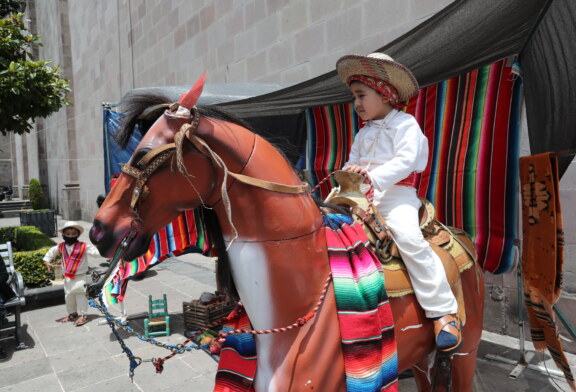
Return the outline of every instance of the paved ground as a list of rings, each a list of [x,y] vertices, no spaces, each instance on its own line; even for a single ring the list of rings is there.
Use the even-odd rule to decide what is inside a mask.
[[[62,298],[47,306],[26,310],[23,314],[24,335],[28,349],[16,351],[13,339],[1,342],[9,353],[9,361],[0,364],[0,391],[44,392],[57,391],[177,391],[181,390],[203,392],[212,390],[216,363],[211,357],[201,351],[189,352],[175,357],[166,362],[163,374],[156,374],[152,364],[146,362],[136,369],[133,383],[127,375],[129,364],[110,328],[105,324],[102,316],[94,308],[89,311],[89,323],[77,328],[70,323],[61,324],[54,321],[66,314]],[[215,288],[213,263],[211,259],[196,255],[188,255],[167,260],[153,270],[148,272],[143,280],[130,282],[125,301],[130,327],[143,334],[143,318],[147,310],[148,294],[157,297],[167,293],[173,333],[170,337],[157,337],[160,342],[177,344],[185,340],[182,313],[182,302],[198,298],[205,291],[213,292]],[[513,365],[485,359],[487,354],[503,356],[514,362],[519,359],[518,341],[512,338],[485,332],[480,349],[476,380],[477,391],[529,391],[533,392],[554,391],[570,391],[563,378],[546,375],[531,369],[524,371],[516,381],[507,377]],[[169,352],[144,342],[122,331],[121,336],[134,354],[145,359],[165,356]],[[404,392],[416,391],[412,378],[401,381],[400,390]],[[20,225],[17,218],[1,218],[0,226]],[[550,371],[557,371],[546,354],[545,362],[531,361],[536,365],[546,365]],[[91,265],[99,268],[104,259],[91,259]],[[576,369],[576,357],[569,355],[570,364]],[[119,316],[119,308],[112,307],[111,312]],[[89,228],[90,223],[82,222],[85,227]],[[81,237],[87,239],[86,234]]]

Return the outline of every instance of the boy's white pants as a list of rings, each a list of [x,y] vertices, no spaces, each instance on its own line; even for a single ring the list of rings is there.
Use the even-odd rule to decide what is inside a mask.
[[[85,274],[76,275],[73,280],[65,276],[64,280],[65,302],[68,314],[77,313],[80,315],[86,315],[88,307],[88,300],[85,293]]]
[[[403,186],[393,186],[382,193],[375,190],[374,203],[390,229],[400,253],[406,265],[418,302],[425,311],[426,317],[431,318],[457,313],[458,305],[450,287],[441,261],[424,238],[420,230],[418,213],[421,203],[414,188]]]

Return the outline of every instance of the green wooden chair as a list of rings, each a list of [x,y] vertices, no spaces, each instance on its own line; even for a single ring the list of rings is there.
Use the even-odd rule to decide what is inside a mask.
[[[163,299],[153,300],[151,295],[149,295],[149,315],[144,321],[145,338],[149,338],[151,336],[157,336],[161,335],[166,336],[170,336],[170,319],[168,313],[166,294],[163,294]]]

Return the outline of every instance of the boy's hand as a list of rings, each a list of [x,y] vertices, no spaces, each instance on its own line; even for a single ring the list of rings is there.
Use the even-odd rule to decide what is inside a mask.
[[[359,166],[353,165],[352,166],[348,166],[343,168],[342,170],[355,173],[360,174],[364,176],[364,183],[366,184],[370,184],[371,182],[370,177],[368,171],[364,168]]]
[[[54,266],[50,263],[46,262],[44,263],[49,273],[52,273],[52,268]]]

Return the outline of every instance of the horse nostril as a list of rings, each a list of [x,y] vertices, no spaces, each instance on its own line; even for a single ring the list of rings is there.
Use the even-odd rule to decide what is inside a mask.
[[[97,244],[102,240],[105,235],[105,230],[104,230],[99,222],[95,221],[91,229],[90,228],[89,237],[91,242],[96,245]]]

